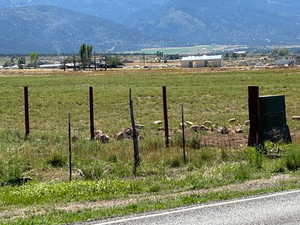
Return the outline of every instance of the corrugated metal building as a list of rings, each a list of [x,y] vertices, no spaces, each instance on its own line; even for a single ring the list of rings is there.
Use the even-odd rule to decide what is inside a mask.
[[[223,64],[223,60],[222,55],[214,55],[210,56],[205,55],[201,56],[193,56],[183,57],[181,60],[181,66],[185,68],[191,68],[208,67],[221,67]]]

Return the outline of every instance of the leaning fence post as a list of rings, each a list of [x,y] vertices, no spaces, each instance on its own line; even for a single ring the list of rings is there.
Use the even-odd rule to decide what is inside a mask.
[[[182,145],[183,155],[184,163],[187,163],[186,151],[186,147],[185,132],[185,126],[184,111],[184,107],[182,103],[181,108],[182,124]]]
[[[252,147],[260,144],[260,137],[259,122],[260,124],[259,117],[260,117],[259,112],[260,105],[259,102],[259,87],[257,86],[249,86],[248,89],[248,104],[249,112],[250,128],[249,133],[248,146]]]
[[[136,176],[137,168],[140,164],[139,148],[138,141],[138,137],[135,122],[134,114],[133,103],[132,99],[131,88],[129,90],[129,104],[130,114],[132,130],[132,135],[134,151],[134,160],[133,171],[133,175]]]
[[[168,113],[167,96],[167,91],[166,86],[164,86],[162,87],[163,97],[163,106],[164,122],[165,138],[165,144],[166,148],[168,148],[170,144],[169,141],[169,130],[168,117]]]
[[[69,112],[68,117],[68,147],[69,163],[69,181],[72,181],[72,144],[71,129],[71,115]]]
[[[89,99],[90,115],[90,132],[91,140],[94,140],[95,136],[94,125],[94,106],[93,91],[93,87],[89,87]]]
[[[29,113],[29,99],[28,88],[26,85],[24,88],[24,113],[25,121],[24,119],[25,131],[25,138],[27,138],[29,136],[30,130]]]

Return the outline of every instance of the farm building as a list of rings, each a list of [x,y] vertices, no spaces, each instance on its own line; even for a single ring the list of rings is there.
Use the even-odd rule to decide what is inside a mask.
[[[295,63],[296,65],[300,65],[300,56],[297,56],[295,59]]]
[[[281,59],[276,61],[276,65],[280,67],[287,67],[294,66],[295,64],[295,60],[293,59]]]
[[[185,68],[191,68],[208,67],[221,67],[223,63],[222,55],[216,55],[210,56],[204,55],[202,56],[193,56],[183,57],[181,60],[181,66]]]

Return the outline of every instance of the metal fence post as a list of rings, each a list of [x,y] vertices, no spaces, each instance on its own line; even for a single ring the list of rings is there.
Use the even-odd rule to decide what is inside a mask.
[[[165,145],[167,149],[170,145],[169,138],[169,128],[168,117],[168,113],[167,96],[167,90],[166,86],[164,86],[162,87],[163,97],[163,106],[164,122],[165,138]]]

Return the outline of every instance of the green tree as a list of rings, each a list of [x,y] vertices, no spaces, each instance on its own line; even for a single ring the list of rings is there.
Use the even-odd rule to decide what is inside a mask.
[[[23,57],[19,57],[17,62],[19,70],[20,69],[24,69],[24,67],[26,63],[26,58],[22,56]]]
[[[39,57],[37,53],[36,52],[32,52],[30,55],[30,62],[31,66],[34,66],[32,67],[37,68],[37,65]]]
[[[289,50],[285,48],[284,49],[280,49],[278,55],[279,53],[279,56],[283,57],[284,56],[288,56],[289,54]]]
[[[106,66],[109,68],[117,68],[119,66],[123,65],[123,64],[118,57],[106,57]]]
[[[84,69],[89,65],[91,64],[91,60],[92,56],[93,46],[91,45],[86,44],[82,44],[80,47],[80,51],[79,52],[80,58],[82,65],[83,69]]]

